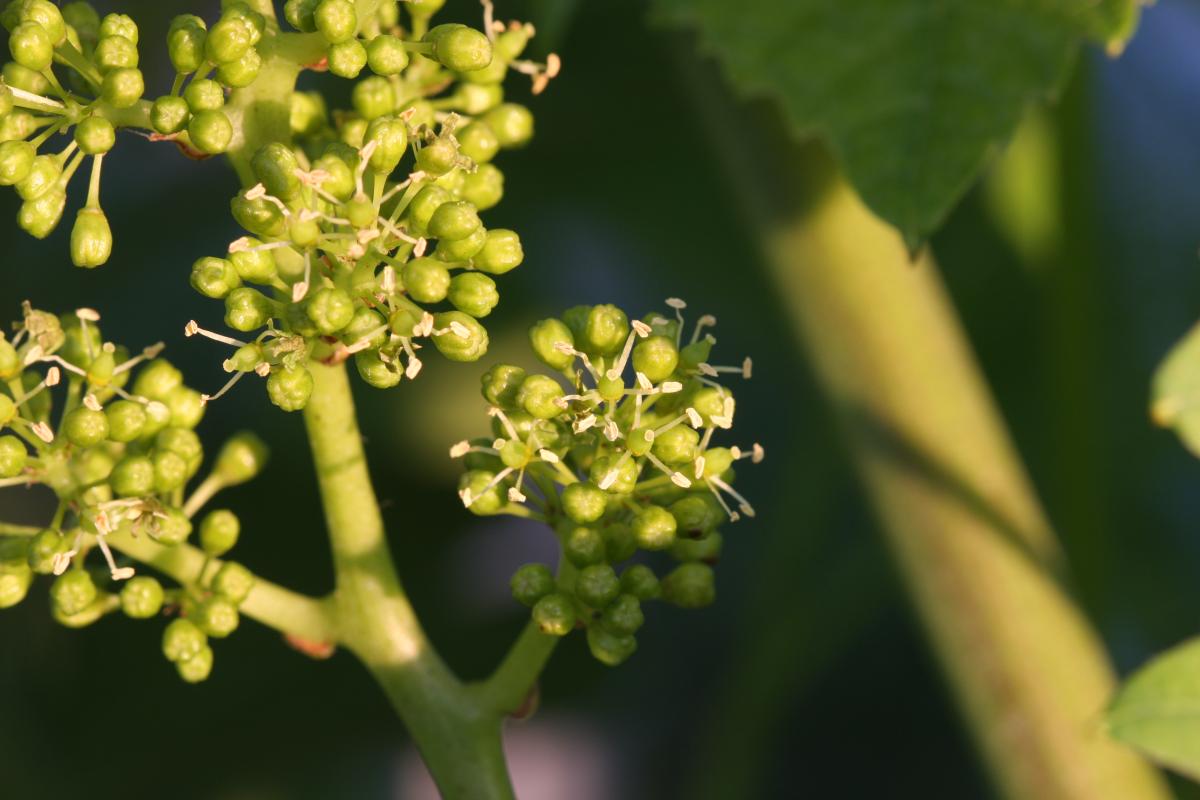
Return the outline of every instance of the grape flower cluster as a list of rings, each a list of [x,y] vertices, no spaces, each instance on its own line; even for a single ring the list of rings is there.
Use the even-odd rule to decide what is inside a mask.
[[[268,458],[265,446],[249,432],[235,435],[221,448],[209,474],[187,491],[201,469],[205,453],[194,430],[206,411],[200,393],[184,385],[180,372],[160,356],[161,344],[136,354],[102,339],[96,312],[87,308],[59,317],[24,304],[24,317],[10,339],[0,332],[0,488],[44,485],[58,498],[52,522],[34,536],[0,536],[0,609],[22,602],[37,575],[52,576],[50,595],[54,618],[66,625],[79,628],[117,610],[134,619],[174,616],[164,630],[163,651],[187,682],[203,680],[212,668],[213,653],[208,639],[228,637],[239,625],[238,608],[253,588],[253,575],[237,562],[214,562],[236,544],[241,530],[237,516],[225,509],[211,510],[194,525],[195,516],[219,490],[251,480]],[[188,584],[166,589],[154,576],[138,574],[119,554],[120,540],[145,537],[171,549],[190,539],[194,530],[208,560]]]
[[[603,664],[616,665],[634,653],[644,602],[658,598],[687,609],[707,606],[715,597],[713,567],[722,547],[721,525],[755,513],[751,505],[733,486],[735,461],[762,461],[763,447],[715,446],[713,437],[732,428],[736,406],[732,391],[717,381],[725,373],[751,378],[751,359],[735,367],[710,364],[715,318],[701,315],[685,341],[684,302],[673,297],[666,302],[673,314],[652,313],[633,322],[615,305],[579,306],[532,326],[529,336],[534,354],[557,374],[528,373],[515,365],[496,364],[482,378],[482,394],[488,402],[493,436],[459,442],[449,452],[466,463],[458,492],[465,506],[477,515],[508,514],[543,521],[555,530],[563,558],[557,577],[546,564],[524,564],[511,578],[514,599],[531,608],[532,618],[544,633],[561,636],[580,626],[586,628],[590,650]],[[661,576],[641,553],[664,552],[678,564]]]
[[[558,70],[556,59],[537,65],[518,58],[534,32],[529,25],[494,23],[487,3],[486,33],[453,23],[427,28],[427,15],[441,3],[406,3],[413,28],[399,28],[395,4],[384,3],[370,25],[361,25],[349,0],[287,3],[285,17],[300,30],[318,32],[327,42],[326,68],[351,78],[368,66],[373,73],[353,86],[351,111],[329,114],[319,93],[295,92],[290,99],[290,124],[296,144],[268,143],[249,160],[256,183],[232,199],[232,215],[248,234],[230,243],[226,253],[194,262],[191,285],[204,296],[223,301],[227,326],[252,337],[241,339],[187,324],[187,334],[200,334],[236,348],[223,366],[232,376],[214,399],[251,371],[265,378],[270,400],[287,412],[303,409],[313,388],[309,360],[333,364],[353,358],[358,373],[370,385],[384,389],[416,377],[423,365],[417,351],[429,342],[450,361],[475,361],[488,350],[488,333],[480,322],[499,302],[495,277],[516,268],[524,258],[520,237],[512,230],[485,227],[479,213],[495,206],[504,194],[504,174],[491,162],[502,149],[524,146],[533,135],[533,118],[525,106],[504,101],[503,79],[511,68],[534,75],[536,91]]]

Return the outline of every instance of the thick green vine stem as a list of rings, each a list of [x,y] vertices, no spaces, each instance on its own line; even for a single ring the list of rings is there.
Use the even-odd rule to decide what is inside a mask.
[[[353,651],[376,677],[409,730],[445,798],[504,798],[512,796],[500,741],[501,715],[483,709],[443,662],[428,641],[403,590],[389,554],[382,520],[371,482],[345,367],[312,364],[314,387],[304,415],[325,512],[337,579],[334,603],[340,641]]]

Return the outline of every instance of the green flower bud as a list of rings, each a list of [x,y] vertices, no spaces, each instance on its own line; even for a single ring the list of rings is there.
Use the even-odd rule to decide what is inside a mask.
[[[329,46],[327,61],[329,71],[333,74],[348,79],[353,79],[357,77],[368,62],[368,51],[356,38]]]
[[[723,544],[723,536],[718,532],[714,531],[698,539],[677,539],[671,548],[671,555],[677,560],[685,562],[700,561],[711,564],[716,562],[720,555]]]
[[[302,250],[315,246],[320,239],[321,231],[320,227],[316,220],[302,218],[294,214],[289,220],[288,229],[288,235],[293,245]]]
[[[242,287],[231,290],[225,298],[225,323],[236,330],[246,332],[252,331],[265,325],[274,316],[274,305],[271,300],[257,290],[249,287]],[[230,263],[230,270],[234,279],[238,278]]]
[[[57,226],[61,219],[65,207],[66,199],[65,191],[57,186],[50,188],[32,200],[26,200],[21,206],[18,213],[18,225],[35,238],[42,239],[49,235]]]
[[[554,591],[556,586],[554,577],[550,569],[546,565],[538,563],[532,563],[521,566],[513,575],[510,582],[513,597],[518,602],[528,607],[532,607],[544,597]]]
[[[563,545],[563,552],[566,558],[577,567],[582,568],[593,564],[597,564],[605,560],[605,547],[603,538],[599,532],[592,527],[574,527],[566,536]]]
[[[213,257],[203,257],[194,262],[190,280],[192,287],[205,296],[215,299],[223,299],[231,292],[241,286],[240,276],[230,260]]]
[[[482,378],[482,395],[492,405],[507,409],[515,408],[517,394],[526,374],[522,368],[510,365],[497,364],[487,371]]]
[[[139,40],[139,30],[137,25],[128,15],[111,13],[106,15],[101,22],[98,33],[101,39],[114,36],[121,36],[136,45]]]
[[[733,461],[732,452],[727,448],[710,448],[705,451],[705,462],[704,477],[709,477],[720,476],[727,472],[731,468]]]
[[[246,242],[248,249],[240,250],[229,255],[229,261],[232,265],[238,277],[242,280],[263,285],[271,285],[278,276],[277,266],[272,250],[253,250],[262,244],[260,240],[247,237]],[[230,289],[237,287],[233,285]]]
[[[316,28],[314,13],[321,0],[287,0],[284,5],[284,17],[296,29],[303,32],[314,32]]]
[[[140,70],[132,67],[113,68],[104,76],[101,88],[102,97],[115,108],[121,109],[132,107],[143,96],[145,89],[143,76]]]
[[[532,614],[533,621],[537,624],[542,633],[555,636],[564,636],[574,629],[576,622],[576,614],[573,602],[567,596],[554,592],[541,597],[533,607]]]
[[[242,55],[239,59],[223,63],[219,65],[216,73],[217,79],[221,84],[233,88],[244,88],[250,86],[258,76],[262,66],[262,59],[257,50],[252,48]]]
[[[211,588],[218,595],[227,599],[236,605],[240,605],[248,596],[254,585],[255,581],[254,576],[243,566],[235,562],[227,562],[221,566],[213,578]]]
[[[167,135],[173,134],[183,130],[190,118],[191,112],[187,102],[182,97],[174,96],[163,96],[154,101],[151,112],[151,122],[155,130],[160,134]]]
[[[7,116],[12,112],[15,106],[14,96],[11,90],[7,85],[0,83],[0,118]]]
[[[9,49],[15,61],[28,69],[40,72],[50,67],[54,53],[54,43],[48,31],[36,22],[24,22],[12,30],[9,40]]]
[[[357,83],[352,91],[352,105],[359,116],[368,121],[393,113],[396,107],[395,93],[391,83],[387,79],[380,76],[371,76]]]
[[[224,16],[214,24],[209,31],[205,41],[205,51],[208,59],[214,63],[219,64],[239,60],[253,45],[254,33],[252,27],[236,17]]]
[[[573,363],[574,357],[561,351],[558,346],[563,345],[574,348],[574,338],[571,331],[560,319],[548,318],[535,323],[529,330],[529,339],[535,354],[541,361],[552,368],[560,371],[566,369]]]
[[[51,88],[48,80],[39,72],[28,69],[13,60],[4,64],[0,75],[8,86],[44,96]],[[18,109],[10,113],[7,119],[9,124],[5,126],[6,139],[27,137],[35,128],[35,122],[31,114]]]
[[[654,437],[652,449],[653,453],[669,465],[680,465],[692,463],[697,456],[700,437],[699,433],[686,425],[678,425]]]
[[[357,31],[358,23],[356,11],[353,3],[348,0],[322,0],[313,13],[313,19],[317,29],[327,41],[335,44],[353,38]]]
[[[545,375],[535,374],[527,377],[523,382],[518,392],[517,402],[520,407],[535,418],[542,419],[551,419],[561,414],[563,410],[558,403],[565,394],[561,385],[551,377]]]
[[[406,151],[407,143],[407,134],[404,122],[390,117],[381,117],[373,120],[368,126],[364,138],[364,145],[375,141],[376,147],[370,158],[370,166],[375,172],[386,175],[395,170]]]
[[[99,37],[100,21],[98,13],[92,5],[84,0],[68,3],[62,7],[61,14],[66,24],[76,29],[83,38],[94,40]]]
[[[508,149],[523,146],[529,142],[533,135],[533,116],[526,107],[513,103],[505,103],[494,108],[485,114],[482,120],[494,133],[501,147]]]
[[[437,209],[452,199],[450,193],[443,188],[435,185],[427,185],[417,192],[406,211],[409,230],[418,235],[425,235],[428,231],[428,225]]]
[[[132,69],[138,67],[139,57],[136,44],[125,37],[118,35],[113,35],[100,38],[92,54],[92,59],[103,73],[119,69]]]
[[[448,298],[457,309],[474,317],[481,318],[489,315],[498,303],[499,297],[495,282],[485,275],[474,272],[467,272],[455,276],[450,282]]]
[[[257,476],[265,466],[269,457],[269,451],[264,442],[251,432],[244,431],[235,435],[226,442],[218,453],[213,472],[226,486],[235,486],[246,482]]]
[[[189,476],[187,462],[179,455],[170,451],[155,451],[151,458],[154,470],[154,493],[163,494],[169,493],[184,486]]]
[[[24,444],[18,437],[10,435],[0,436],[0,478],[11,478],[20,474],[25,468],[28,456]]]
[[[605,628],[615,634],[625,636],[632,636],[644,623],[644,617],[639,599],[632,594],[626,593],[618,596],[604,611],[602,618],[602,622]]]
[[[580,482],[569,485],[563,491],[561,495],[561,502],[564,513],[573,521],[582,525],[597,521],[604,516],[607,509],[608,495],[593,484]]]
[[[459,484],[459,494],[465,502],[469,499],[468,509],[473,513],[479,515],[489,515],[498,512],[507,502],[503,494],[503,485],[499,484],[487,488],[496,476],[493,472],[485,470],[469,470],[460,477]]]
[[[18,195],[24,200],[29,201],[34,200],[49,194],[51,190],[56,189],[62,175],[62,165],[56,157],[48,155],[34,157],[26,176],[16,184]]]
[[[170,410],[165,404],[157,400],[153,400],[144,406],[146,420],[139,439],[148,440],[159,434],[170,423]]]
[[[582,602],[593,608],[602,609],[616,598],[620,590],[620,582],[612,567],[607,564],[593,564],[580,570],[575,583],[575,593]]]
[[[159,451],[170,451],[181,457],[186,463],[189,477],[199,470],[203,456],[203,448],[198,437],[193,430],[185,427],[165,427],[154,436],[154,448]],[[147,435],[144,430],[143,437]]]
[[[271,195],[286,200],[296,197],[300,193],[302,185],[296,172],[299,167],[299,161],[291,148],[279,142],[271,142],[258,149],[251,160],[251,166],[257,178]]]
[[[18,604],[24,599],[33,580],[34,573],[26,563],[0,563],[0,609],[12,607]]]
[[[327,112],[323,96],[318,92],[293,92],[290,97],[289,108],[289,124],[294,135],[311,136],[317,134],[326,126],[327,118]]]
[[[496,135],[489,126],[482,122],[472,122],[461,129],[457,134],[460,145],[460,152],[479,164],[491,161],[499,151],[500,142]]]
[[[181,618],[172,621],[166,628],[163,635],[162,648],[163,653],[168,660],[174,662],[185,662],[192,659],[202,652],[207,646],[207,637],[197,625],[188,619]]]
[[[225,638],[237,629],[239,622],[239,614],[236,605],[228,599],[218,595],[210,598],[201,603],[197,609],[195,616],[195,622],[206,635],[216,638]]]
[[[642,601],[654,600],[662,594],[662,590],[659,584],[659,579],[654,576],[654,571],[644,564],[634,564],[620,574],[620,589]]]
[[[621,522],[611,522],[600,528],[605,544],[607,560],[612,563],[617,563],[627,560],[636,554],[638,547],[637,537],[630,526]]]
[[[492,274],[505,274],[523,263],[524,253],[519,237],[514,231],[503,229],[494,229],[488,231],[487,239],[482,249],[473,257],[473,265],[479,270]]]
[[[460,24],[451,23],[436,26],[428,31],[423,40],[434,45],[433,57],[444,66],[455,72],[466,72],[485,68],[492,62],[492,46],[486,35],[481,32]]]
[[[168,509],[165,518],[158,519],[157,530],[154,537],[161,544],[168,546],[174,546],[185,542],[192,532],[192,526],[190,520],[180,511],[176,509]]]
[[[445,262],[462,262],[469,261],[480,252],[487,242],[487,231],[481,226],[464,238],[439,240],[433,256]]]
[[[120,600],[122,611],[132,619],[147,619],[156,616],[161,610],[164,599],[164,591],[159,581],[152,577],[146,576],[138,576],[126,581],[120,593]]]
[[[0,186],[11,186],[24,181],[31,172],[36,156],[36,151],[32,144],[22,140],[0,142]]]
[[[21,11],[22,21],[33,22],[44,28],[49,35],[52,42],[56,45],[60,44],[65,40],[67,35],[65,22],[62,14],[56,5],[48,0],[23,0]]]
[[[677,567],[663,579],[661,586],[663,599],[672,604],[682,608],[699,608],[711,605],[715,598],[715,583],[713,570],[708,565],[698,562],[688,562]]]
[[[590,651],[596,659],[607,666],[614,667],[626,661],[636,651],[636,639],[632,636],[617,634],[604,626],[593,625],[588,628],[587,638]]]
[[[44,529],[30,540],[27,555],[27,562],[32,571],[38,574],[47,575],[52,574],[56,557],[70,549],[67,539],[58,531],[53,529]]]
[[[678,531],[692,538],[698,538],[713,530],[725,520],[724,511],[710,493],[691,493],[669,505],[669,511],[676,520]]]
[[[502,172],[492,164],[481,164],[475,172],[464,175],[462,186],[459,193],[463,199],[475,205],[479,211],[485,211],[497,205],[503,197],[504,189],[504,177]]]
[[[422,303],[437,303],[446,298],[451,281],[450,273],[443,264],[430,257],[413,258],[401,269],[401,279],[408,294],[415,300]]]
[[[207,35],[205,22],[199,17],[194,15],[180,15],[172,20],[167,37],[168,55],[177,73],[185,74],[198,71],[205,62],[205,42]]]
[[[313,389],[313,377],[305,366],[274,368],[267,380],[267,390],[270,401],[283,410],[289,412],[302,410],[307,404]]]
[[[434,316],[435,331],[433,338],[435,347],[447,358],[453,361],[464,362],[476,361],[486,353],[489,341],[486,329],[472,317],[457,311],[438,313]]]
[[[84,407],[77,407],[66,415],[62,423],[62,432],[70,443],[76,446],[85,448],[94,446],[105,440],[110,432],[107,418],[103,411],[99,411]]]
[[[111,122],[104,117],[92,116],[84,119],[75,127],[74,138],[82,152],[91,155],[107,153],[115,145],[115,130]]]
[[[419,149],[416,154],[416,163],[419,169],[433,176],[441,176],[453,169],[457,166],[459,159],[458,145],[451,137],[444,135],[436,138]]]
[[[109,431],[108,436],[113,441],[125,443],[136,440],[141,434],[147,420],[146,413],[142,404],[127,400],[118,400],[105,407],[104,412],[107,418]]]
[[[607,455],[597,458],[592,464],[589,471],[589,477],[591,481],[611,494],[628,494],[634,490],[639,474],[639,467],[635,461],[627,458],[622,461],[620,457],[615,455]]]
[[[430,235],[436,238],[454,240],[465,238],[477,230],[481,225],[477,211],[471,204],[464,201],[452,201],[439,206],[430,219],[428,227]]]
[[[233,136],[233,128],[225,112],[221,110],[214,110],[201,112],[192,116],[187,127],[188,136],[192,144],[201,152],[212,155],[222,153],[228,148]],[[263,234],[265,231],[246,228],[255,233]]]
[[[192,112],[196,113],[221,109],[225,104],[225,97],[224,90],[219,82],[209,79],[198,79],[190,82],[183,94],[183,98]]]
[[[97,590],[91,576],[87,571],[80,569],[72,569],[55,579],[50,590],[51,601],[56,609],[66,616],[71,616],[84,610],[97,598]]]
[[[368,63],[372,71],[379,75],[386,76],[399,74],[406,68],[409,62],[409,56],[402,41],[397,37],[386,34],[381,34],[370,41],[366,46]]]
[[[661,335],[654,335],[638,341],[633,350],[632,361],[635,370],[642,373],[653,383],[658,383],[666,380],[674,373],[679,361],[679,353],[673,340]]]
[[[315,167],[328,173],[331,177],[324,184],[322,188],[342,200],[348,199],[354,193],[354,174],[352,169],[346,161],[335,155],[328,154],[317,160]]]
[[[675,518],[664,508],[657,506],[649,506],[639,513],[633,520],[632,527],[640,547],[647,550],[661,550],[669,548],[675,541],[677,526]]]
[[[231,202],[231,210],[236,221],[246,230],[258,236],[273,238],[281,236],[285,229],[285,220],[280,210],[273,204],[261,198],[249,200],[239,193]]]
[[[177,673],[186,683],[198,683],[206,680],[211,673],[214,655],[211,647],[205,644],[190,658],[186,660],[176,660]]]
[[[363,351],[355,354],[355,366],[360,376],[363,380],[374,388],[385,389],[393,387],[401,382],[402,374],[398,365],[394,362],[384,362],[376,351]]]
[[[109,482],[114,492],[120,497],[135,497],[146,496],[153,493],[155,478],[154,464],[149,457],[142,455],[129,455],[117,463],[110,476]]]
[[[622,350],[630,329],[628,319],[624,312],[612,305],[597,305],[589,311],[584,329],[583,350],[590,353],[598,353],[605,356],[615,355]]]
[[[347,292],[339,288],[324,287],[312,293],[305,304],[306,314],[320,332],[326,335],[333,335],[347,326],[353,318],[355,311],[354,302]]]
[[[182,384],[182,373],[165,359],[159,358],[150,362],[139,370],[133,389],[134,394],[151,399],[162,400],[174,389]]]
[[[386,321],[380,313],[369,308],[359,307],[355,312],[351,321],[341,332],[342,341],[347,344],[353,344],[367,338],[369,349],[376,349],[382,346],[387,342]]]
[[[100,208],[86,206],[77,213],[76,221],[71,233],[70,248],[71,258],[74,265],[83,268],[94,268],[106,263],[111,254],[113,240],[110,227],[106,216]]]

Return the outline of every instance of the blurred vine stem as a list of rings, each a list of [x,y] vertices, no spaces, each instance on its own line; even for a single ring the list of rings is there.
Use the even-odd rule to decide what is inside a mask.
[[[1139,758],[1105,738],[1100,717],[1114,687],[1114,676],[1103,643],[1061,582],[1062,554],[972,353],[928,246],[911,259],[899,234],[864,207],[828,153],[819,145],[798,146],[773,108],[732,98],[712,64],[697,60],[689,40],[675,49],[683,80],[710,131],[799,340],[840,423],[843,438],[878,517],[904,583],[994,783],[1003,796],[1021,800],[1156,800],[1170,796],[1161,775]]]

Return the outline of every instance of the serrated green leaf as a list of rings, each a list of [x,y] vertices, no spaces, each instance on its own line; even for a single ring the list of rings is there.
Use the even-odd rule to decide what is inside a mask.
[[[988,157],[1010,138],[1029,103],[1052,97],[1064,82],[1080,42],[1090,38],[1117,52],[1136,24],[1138,0],[738,0],[655,0],[663,20],[698,29],[704,46],[720,58],[734,84],[748,94],[778,99],[797,132],[825,136],[862,198],[875,212],[899,228],[912,248],[933,232],[975,178]]]
[[[1193,778],[1200,778],[1200,638],[1190,640],[1154,659],[1133,675],[1119,691],[1107,713],[1107,726],[1112,737],[1140,751],[1152,759]]]
[[[1172,349],[1159,367],[1154,377],[1152,387],[1151,417],[1157,424],[1174,429],[1186,447],[1195,455],[1200,456],[1200,324],[1196,324]]]

